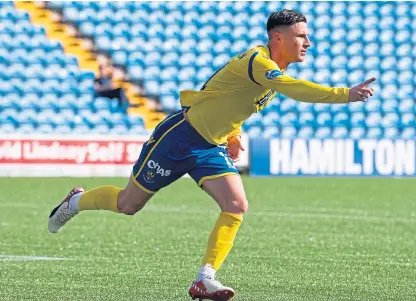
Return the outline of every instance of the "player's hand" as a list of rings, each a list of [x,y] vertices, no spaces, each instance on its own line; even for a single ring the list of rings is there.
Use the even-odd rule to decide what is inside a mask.
[[[367,86],[376,80],[376,78],[370,78],[364,82],[354,87],[349,90],[349,102],[357,102],[359,101],[364,102],[371,96],[373,96],[374,90],[372,89]]]
[[[228,146],[227,148],[228,154],[230,158],[233,162],[237,162],[239,160],[241,151],[243,151],[245,150],[243,146],[242,147],[241,138],[238,136],[233,136],[228,139]]]

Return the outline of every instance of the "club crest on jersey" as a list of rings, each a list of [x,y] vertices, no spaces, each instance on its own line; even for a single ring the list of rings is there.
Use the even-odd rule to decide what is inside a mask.
[[[280,70],[274,69],[276,70],[268,70],[265,74],[266,78],[270,80],[271,80],[279,76],[283,75],[283,74]]]
[[[144,174],[144,177],[145,181],[149,183],[153,183],[154,182],[155,174],[153,171],[149,170]]]

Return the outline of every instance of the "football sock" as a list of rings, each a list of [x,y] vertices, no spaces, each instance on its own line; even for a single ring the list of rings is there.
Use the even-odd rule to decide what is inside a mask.
[[[197,277],[197,281],[199,281],[207,277],[215,278],[215,276],[216,270],[210,265],[208,264],[202,267],[201,267],[200,271]]]
[[[214,270],[218,270],[224,261],[226,257],[231,249],[239,228],[242,222],[243,218],[242,216],[226,212],[221,212],[217,221],[213,229],[209,238],[208,245],[203,261],[203,268],[207,265],[211,266]]]
[[[83,193],[78,193],[71,197],[71,198],[69,202],[69,206],[72,211],[75,212],[79,212],[79,201]]]
[[[79,210],[77,211],[90,210],[109,210],[114,212],[118,212],[117,201],[119,193],[122,189],[118,187],[108,185],[95,188],[78,195],[75,195],[70,201],[70,207]]]

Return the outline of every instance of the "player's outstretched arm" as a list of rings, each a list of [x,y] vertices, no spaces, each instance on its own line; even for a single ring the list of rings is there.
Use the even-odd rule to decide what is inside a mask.
[[[314,103],[343,103],[365,101],[371,96],[373,96],[374,90],[367,86],[376,80],[374,77],[352,88],[343,88],[327,87],[308,81],[296,79],[283,74],[270,80],[263,80],[261,84],[295,100]]]
[[[299,101],[314,103],[346,103],[351,102],[364,101],[369,97],[373,95],[373,90],[367,86],[376,80],[372,78],[352,88],[342,87],[328,87],[317,84],[313,82],[293,78],[283,73],[273,61],[260,57],[254,60],[251,74],[255,82],[260,85],[267,88],[272,89],[286,96]]]

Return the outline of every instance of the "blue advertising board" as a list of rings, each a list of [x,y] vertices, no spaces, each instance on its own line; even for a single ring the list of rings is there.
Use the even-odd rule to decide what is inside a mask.
[[[397,177],[411,177],[416,176],[416,154],[415,150],[416,142],[412,140],[394,140],[384,139],[380,140],[364,139],[360,140],[344,139],[313,139],[309,140],[301,139],[290,140],[286,139],[265,139],[257,138],[250,141],[250,174],[254,176],[374,176]]]

